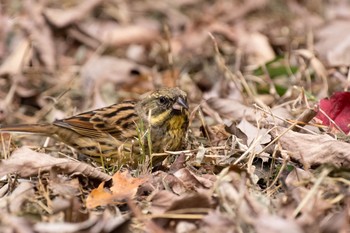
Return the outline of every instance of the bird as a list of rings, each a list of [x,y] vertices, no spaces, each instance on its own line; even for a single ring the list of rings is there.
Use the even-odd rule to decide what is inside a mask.
[[[4,126],[0,126],[0,133],[5,133],[17,132],[37,134],[54,138],[74,148],[79,152],[89,157],[96,158],[118,159],[130,157],[132,155],[159,153],[166,151],[175,151],[182,148],[184,140],[189,124],[189,108],[186,92],[177,87],[172,88],[162,88],[149,93],[139,101],[125,101],[105,107],[85,112],[63,119],[56,120],[51,123],[24,124]]]

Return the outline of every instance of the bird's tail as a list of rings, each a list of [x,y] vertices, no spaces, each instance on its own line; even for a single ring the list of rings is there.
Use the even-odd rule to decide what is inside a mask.
[[[53,133],[53,126],[50,124],[20,124],[18,125],[0,126],[0,133],[19,132],[24,133],[28,133],[45,135],[49,135]]]

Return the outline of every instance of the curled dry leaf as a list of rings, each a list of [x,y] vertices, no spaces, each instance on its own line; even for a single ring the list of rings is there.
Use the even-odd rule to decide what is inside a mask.
[[[99,218],[100,217],[92,215],[88,220],[81,222],[77,223],[59,222],[39,222],[34,225],[34,228],[35,232],[40,232],[59,233],[64,232],[68,233],[79,232],[87,232],[87,230],[94,227],[94,226],[98,226]],[[99,229],[103,227],[99,226]],[[101,230],[100,232],[103,232],[102,229]]]
[[[350,47],[350,34],[348,33],[350,29],[350,24],[349,26],[348,20],[334,20],[329,23],[324,27],[319,29],[316,34],[318,41],[315,45],[315,49],[322,59],[330,66],[341,66],[345,65],[346,66],[350,64],[350,57],[348,52]]]
[[[216,119],[222,124],[220,117],[232,121],[233,120],[238,122],[243,119],[245,119],[250,122],[255,122],[261,120],[262,117],[266,117],[266,121],[272,124],[276,125],[282,125],[285,123],[281,119],[293,118],[286,109],[282,107],[275,107],[270,110],[273,116],[267,115],[262,112],[260,112],[253,108],[245,105],[240,101],[233,99],[216,98],[212,98],[206,101],[208,106],[203,105],[203,110],[209,115]],[[217,114],[221,117],[214,116]]]
[[[214,182],[214,181],[207,178],[202,178],[204,177],[197,176],[191,172],[190,172],[188,168],[182,168],[174,173],[175,178],[176,177],[183,182],[184,185],[189,189],[201,189],[205,188],[208,189],[212,187]],[[215,176],[213,176],[214,178],[215,180]]]
[[[272,233],[277,233],[281,232],[288,233],[302,233],[304,232],[302,228],[295,221],[287,219],[283,219],[282,217],[269,215],[262,215],[255,221],[254,222],[255,227],[257,231],[257,233],[263,233],[267,232]]]
[[[157,40],[159,36],[158,27],[155,23],[149,23],[128,25],[124,26],[118,24],[112,21],[107,22],[105,21],[93,21],[91,22],[82,22],[77,25],[81,30],[91,37],[105,45],[116,47],[128,45],[133,44],[148,44]]]
[[[210,198],[209,195],[202,193],[187,193],[173,199],[172,202],[168,202],[167,208],[165,208],[165,212],[163,213],[170,213],[168,214],[180,212],[182,214],[188,214],[193,213],[195,209],[202,210],[208,208],[210,208],[211,204]],[[166,218],[162,218],[162,214],[160,214],[156,216],[157,218],[153,220],[154,222],[163,227],[170,223],[170,219]]]
[[[73,23],[77,22],[81,20],[87,16],[94,8],[100,4],[103,0],[91,0],[87,1],[83,1],[78,5],[70,9],[61,10],[59,9],[52,9],[48,8],[44,10],[44,15],[47,17],[48,21],[57,27],[61,28]]]
[[[324,215],[326,211],[332,208],[332,205],[328,198],[328,197],[333,195],[334,193],[338,193],[337,188],[337,184],[330,179],[322,180],[323,185],[314,190],[310,190],[310,187],[315,187],[317,182],[320,178],[320,173],[315,176],[310,171],[306,171],[299,168],[294,168],[292,172],[289,173],[286,179],[286,186],[289,190],[288,201],[284,201],[284,206],[279,210],[279,214],[283,216],[295,216],[298,214],[296,221],[300,226],[311,225],[316,222]],[[296,213],[297,208],[299,212]]]
[[[151,202],[152,204],[150,210],[153,214],[158,214],[163,213],[169,208],[170,204],[179,199],[180,197],[181,196],[177,195],[174,193],[167,190],[158,190],[160,191],[155,191],[152,196]]]
[[[252,64],[257,66],[262,65],[274,59],[275,58],[275,54],[266,36],[256,32],[257,33],[240,33],[243,34],[239,37],[239,46],[243,51],[243,53],[247,55],[248,63]]]
[[[146,179],[142,178],[135,178],[131,177],[129,173],[127,171],[123,172],[117,172],[113,175],[112,180],[113,184],[109,189],[104,186],[106,182],[102,182],[96,189],[92,190],[86,200],[86,204],[87,208],[94,208],[98,206],[102,206],[110,204],[120,204],[125,203],[126,199],[132,199],[137,192],[139,186],[146,182]]]
[[[0,31],[0,58],[3,59],[7,53],[9,48],[7,37],[11,32],[13,29],[15,25],[15,20],[9,15],[7,15],[2,12],[2,13],[0,16],[0,22],[1,26]],[[17,36],[13,36],[13,41],[16,37]]]
[[[79,179],[77,178],[71,179],[65,176],[58,176],[54,177],[51,175],[53,178],[48,181],[50,189],[51,189],[54,194],[58,194],[64,196],[78,196],[81,192],[81,187],[79,183]]]
[[[62,222],[62,220],[58,222],[46,222],[42,221],[34,224],[34,228],[35,232],[46,233],[60,233],[64,232],[66,233],[87,232],[103,232],[107,233],[114,232],[129,232],[124,230],[129,227],[126,224],[130,217],[128,214],[119,215],[117,216],[112,216],[107,210],[102,214],[91,214],[88,220],[77,222]],[[33,231],[25,231],[28,232],[34,232]],[[122,229],[117,229],[120,227]]]
[[[195,232],[195,231],[197,228],[196,224],[195,223],[191,223],[187,221],[181,221],[176,225],[176,229],[175,231],[176,233],[180,233]]]
[[[28,218],[22,217],[18,217],[14,215],[10,215],[6,213],[1,212],[0,215],[0,217],[2,221],[1,227],[0,229],[4,232],[12,232],[31,233],[33,232],[32,228],[32,224],[30,220]]]
[[[311,65],[317,75],[321,78],[322,82],[322,88],[319,92],[317,96],[318,98],[322,98],[327,96],[328,89],[327,72],[326,68],[325,67],[321,61],[317,58],[313,52],[305,49],[300,49],[295,51],[296,54],[302,57],[307,61],[305,62]]]
[[[54,168],[59,169],[64,172],[69,174],[74,173],[80,173],[88,177],[103,180],[109,180],[111,177],[108,175],[99,171],[99,170],[81,162],[78,162],[63,158],[55,158],[47,154],[43,153],[39,153],[32,150],[26,147],[23,147],[14,151],[9,159],[1,161],[0,168],[0,176],[6,175],[10,173],[16,173],[23,177],[27,177],[50,171]]]
[[[178,195],[180,195],[186,192],[187,191],[187,187],[184,185],[182,181],[173,175],[162,171],[158,171],[154,173],[153,173],[151,178],[150,181],[150,182],[153,186],[154,187],[159,187],[159,189],[165,189],[169,190]]]
[[[269,143],[271,140],[271,136],[267,133],[268,131],[267,129],[261,128],[259,129],[247,121],[248,120],[243,119],[237,126],[247,137],[247,144],[248,146],[252,144],[253,143],[255,143],[255,149],[253,149],[257,152],[259,152],[262,150],[262,146],[261,145]]]
[[[311,172],[310,171],[306,171],[302,169],[296,167],[289,173],[285,180],[286,185],[290,188],[295,188],[304,181],[309,180],[311,180],[312,176]]]
[[[206,137],[211,141],[211,143],[218,145],[221,143],[226,143],[226,141],[232,134],[226,129],[229,127],[224,124],[216,124],[218,125],[207,126],[201,127],[201,130],[203,134]]]
[[[193,190],[210,189],[215,181],[215,176],[211,176],[209,175],[206,177],[193,174],[188,168],[182,168],[171,174],[160,171],[153,173],[151,178],[149,182],[155,187],[159,187],[161,189],[165,189],[170,190],[177,195],[181,195],[189,191]]]
[[[228,216],[223,215],[223,214],[218,211],[210,211],[202,220],[204,226],[200,228],[205,231],[202,232],[206,232],[225,233],[229,232],[231,233],[232,232],[227,230],[229,229],[233,229],[237,227],[239,223],[233,219]]]
[[[25,29],[30,36],[32,41],[33,41],[33,45],[39,56],[39,60],[46,66],[47,71],[52,72],[56,69],[56,48],[53,37],[52,32],[44,17],[42,14],[43,7],[40,3],[32,1],[24,1],[25,10],[28,12],[28,16],[20,21],[20,25]]]
[[[350,229],[349,216],[347,210],[344,210],[340,212],[330,213],[324,218],[320,225],[320,232],[325,233],[329,233],[346,232]]]
[[[176,56],[180,56],[183,54],[199,54],[203,52],[203,48],[205,47],[205,44],[208,39],[208,31],[203,29],[197,30],[199,29],[194,29],[192,30],[188,30],[184,33],[172,38],[170,42],[170,45],[172,49],[172,53]]]
[[[327,135],[314,135],[298,133],[299,132],[288,131],[280,137],[279,142],[284,150],[287,150],[291,158],[298,161],[302,164],[307,167],[314,166],[327,163],[332,164],[338,167],[346,167],[350,166],[350,144],[344,142],[338,141],[331,137]],[[279,127],[274,130],[271,133],[274,138],[280,135],[288,129]]]
[[[202,192],[198,192],[196,193],[188,193],[182,196],[177,200],[176,200],[172,203],[170,205],[167,209],[167,211],[173,211],[182,209],[201,208],[209,208],[211,205],[210,196]]]
[[[15,49],[0,66],[0,75],[6,75],[4,74],[11,75],[16,75],[21,73],[22,71],[23,66],[26,65],[27,59],[25,59],[29,52],[30,52],[29,41],[30,40],[24,39],[22,41],[18,42],[18,44]]]
[[[300,49],[295,51],[296,54],[303,57],[304,58],[310,63],[312,67],[319,76],[324,78],[327,76],[327,72],[326,69],[320,60],[316,58],[315,54],[312,52],[308,50],[304,49]]]
[[[101,95],[101,89],[103,85],[112,83],[119,87],[130,87],[135,86],[142,87],[142,90],[138,90],[144,93],[152,89],[152,85],[149,79],[151,75],[151,70],[146,67],[130,61],[123,59],[119,59],[109,56],[102,56],[90,60],[82,67],[81,72],[82,84],[87,96],[90,96],[94,94],[94,101],[93,106],[97,108],[97,107],[101,107],[106,105],[105,101]]]
[[[255,110],[253,108],[245,106],[239,101],[232,99],[214,98],[210,98],[212,99],[207,100],[208,105],[214,110],[222,117],[226,118],[230,120],[234,119],[235,120],[239,120],[245,118],[248,120],[255,120],[256,116]]]
[[[24,204],[29,198],[33,198],[34,196],[34,187],[32,183],[28,182],[21,182],[10,195],[0,198],[0,205],[5,211],[6,207],[7,207],[11,213],[20,213],[22,209],[21,209]]]

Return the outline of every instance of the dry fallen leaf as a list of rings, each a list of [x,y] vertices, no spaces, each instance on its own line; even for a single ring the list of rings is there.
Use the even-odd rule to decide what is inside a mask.
[[[198,192],[200,193],[192,192],[191,193],[187,193],[172,199],[171,202],[168,202],[164,213],[177,213],[177,211],[182,214],[191,213],[196,209],[201,210],[209,208],[211,204],[210,201],[210,196],[204,193]],[[170,221],[171,220],[165,217],[163,219],[162,214],[157,214],[155,219],[153,221],[158,225],[162,227],[165,227]]]
[[[244,54],[246,54],[248,61],[249,64],[257,66],[262,65],[274,59],[275,58],[275,54],[266,36],[257,32],[254,33],[241,33],[241,36],[237,38],[239,38],[239,45],[243,51]]]
[[[8,74],[9,75],[16,75],[21,73],[23,68],[26,64],[26,56],[30,51],[29,40],[25,39],[21,40],[23,41],[18,42],[18,44],[15,49],[10,56],[8,56],[6,60],[1,64],[0,69],[0,75]]]
[[[132,199],[135,195],[137,191],[139,186],[145,182],[146,182],[146,178],[135,178],[131,177],[127,171],[124,172],[117,172],[113,175],[112,182],[113,182],[112,187],[108,188],[104,187],[105,183],[106,182],[102,182],[96,189],[92,190],[86,200],[86,206],[90,209],[95,207],[100,206],[111,204],[118,204],[125,203],[126,199]]]
[[[22,177],[27,177],[50,171],[54,168],[59,170],[68,174],[75,173],[80,173],[88,177],[103,180],[108,180],[111,178],[110,176],[87,164],[80,162],[78,162],[63,158],[55,158],[47,154],[43,153],[39,153],[32,150],[26,147],[23,147],[14,151],[9,159],[1,161],[0,168],[0,177],[11,173],[15,173]]]
[[[350,33],[349,35],[350,26],[347,20],[340,19],[338,20],[334,20],[318,30],[316,33],[318,40],[315,46],[317,52],[324,61],[326,61],[329,66],[340,66],[344,65],[346,66],[350,64],[350,57],[348,52],[350,45]]]
[[[186,188],[189,190],[208,189],[209,189],[213,186],[214,180],[212,180],[198,176],[193,173],[187,168],[181,168],[180,170],[176,171],[173,175],[183,182],[182,183],[186,186]]]
[[[281,232],[288,233],[302,233],[304,232],[300,226],[294,221],[289,219],[285,219],[281,217],[277,216],[267,215],[263,215],[258,218],[256,222],[254,222],[257,233],[263,233],[267,232],[272,233],[277,233]]]
[[[82,2],[78,5],[69,9],[64,9],[64,10],[48,8],[44,10],[44,14],[50,22],[51,23],[57,27],[61,28],[66,26],[70,24],[78,22],[88,15],[92,10],[100,4],[104,0],[89,0],[91,1]]]
[[[158,187],[160,189],[165,189],[169,190],[178,195],[180,195],[186,192],[187,190],[187,188],[182,181],[173,175],[162,171],[158,171],[154,173],[153,173],[150,179],[149,183],[151,183],[154,187]]]
[[[0,198],[0,207],[4,210],[8,208],[8,210],[12,213],[20,213],[25,202],[31,198],[34,198],[34,185],[30,182],[21,182],[12,192],[10,195]]]
[[[85,232],[107,232],[105,233],[114,232],[127,232],[123,228],[123,226],[130,217],[129,215],[109,216],[111,215],[105,212],[99,215],[91,214],[89,219],[81,222],[39,222],[35,223],[33,229],[34,227],[35,232],[55,233],[59,233],[66,232],[64,233]],[[117,229],[120,227],[122,229]]]
[[[37,52],[38,57],[40,61],[44,64],[47,71],[52,73],[56,68],[56,48],[52,31],[48,24],[46,24],[46,21],[42,13],[43,9],[42,3],[31,1],[23,1],[25,9],[28,14],[26,18],[23,18],[20,22],[20,24],[30,36],[33,46]]]
[[[82,66],[80,74],[81,74],[82,82],[83,87],[87,96],[94,96],[93,105],[94,109],[100,107],[107,105],[105,100],[102,96],[102,92],[100,89],[106,85],[111,86],[111,83],[119,88],[124,87],[131,87],[135,86],[142,87],[142,93],[149,91],[153,87],[149,79],[151,75],[151,70],[146,67],[125,59],[119,59],[114,57],[108,56],[101,56],[90,60]],[[114,100],[107,104],[112,104],[115,100]],[[115,92],[114,88],[112,92]]]
[[[244,118],[255,121],[256,117],[256,112],[253,108],[243,105],[240,101],[232,99],[214,98],[210,98],[207,102],[210,107],[222,117],[226,118],[230,120],[234,119],[238,121]]]
[[[81,22],[77,25],[80,30],[84,32],[91,37],[104,44],[115,47],[123,46],[136,43],[137,44],[148,44],[157,40],[159,36],[158,25],[152,21],[143,22],[142,24],[124,25],[120,25],[113,21],[102,21],[97,20],[89,22]]]
[[[338,141],[331,137],[327,135],[316,135],[306,134],[290,131],[288,131],[280,137],[279,142],[284,150],[287,150],[290,157],[298,161],[302,164],[308,167],[328,163],[332,164],[338,167],[346,167],[350,166],[350,144],[344,142]],[[279,126],[277,129],[271,132],[274,138],[275,137],[283,133],[286,129]]]
[[[227,229],[232,229],[236,228],[239,224],[239,222],[234,220],[234,219],[221,213],[217,210],[215,211],[211,211],[202,219],[203,225],[204,226],[200,228],[205,232],[226,233],[233,233],[234,231],[230,231]]]
[[[262,145],[265,144],[269,143],[271,140],[271,136],[267,133],[268,131],[267,129],[261,128],[259,129],[250,123],[245,119],[243,119],[237,126],[247,137],[247,146],[252,145],[250,144],[255,143],[254,151],[259,152],[262,150]]]
[[[151,203],[152,203],[150,210],[153,214],[157,214],[164,213],[169,207],[173,202],[181,198],[180,196],[174,193],[167,190],[156,190],[152,195]]]

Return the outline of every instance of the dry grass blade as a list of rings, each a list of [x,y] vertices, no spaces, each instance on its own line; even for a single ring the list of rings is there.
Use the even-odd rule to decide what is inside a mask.
[[[297,216],[302,209],[315,193],[322,182],[325,178],[331,171],[330,169],[324,169],[321,173],[319,177],[317,179],[315,183],[304,198],[299,204],[295,210],[294,209],[293,216],[295,218]]]

